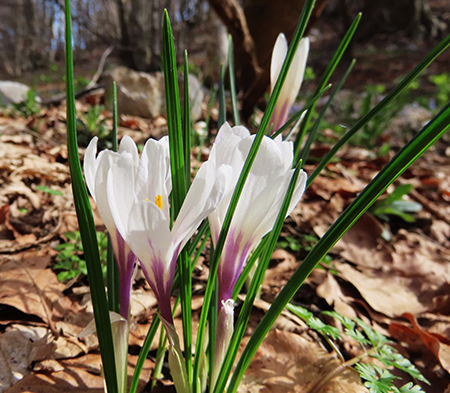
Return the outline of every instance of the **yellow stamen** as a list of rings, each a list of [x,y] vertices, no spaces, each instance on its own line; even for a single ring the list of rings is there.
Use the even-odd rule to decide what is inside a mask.
[[[155,203],[162,211],[163,207],[163,200],[161,195],[157,195],[155,198]]]

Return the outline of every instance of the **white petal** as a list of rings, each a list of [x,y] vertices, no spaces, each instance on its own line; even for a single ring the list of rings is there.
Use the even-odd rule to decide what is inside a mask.
[[[293,142],[289,141],[284,141],[280,143],[278,143],[278,146],[281,152],[281,154],[284,160],[284,170],[288,170],[292,168],[294,155],[293,152]]]
[[[111,214],[118,230],[127,244],[129,239],[127,227],[129,214],[132,207],[137,201],[135,193],[135,182],[134,159],[130,153],[123,153],[113,166],[109,170],[107,176],[107,199]]]
[[[265,136],[262,141],[255,159],[252,166],[251,171],[255,176],[271,177],[277,175],[275,174],[284,172],[284,158],[278,144],[269,137]],[[255,136],[254,135],[241,141],[235,150],[234,154],[232,157],[232,162],[231,164],[234,168],[234,161],[240,162],[244,162],[248,155]]]
[[[98,137],[94,137],[90,142],[86,150],[84,158],[84,172],[86,180],[87,185],[90,192],[94,199],[96,199],[95,194],[95,175],[97,171],[97,167],[98,163],[96,159],[97,149]]]
[[[207,161],[201,167],[193,181],[177,218],[172,229],[175,235],[175,244],[184,244],[196,230],[201,221],[207,217],[216,207],[222,199],[228,184],[228,179],[231,173],[231,168],[224,166],[217,171],[213,162]]]
[[[239,139],[242,139],[250,135],[250,133],[246,127],[242,126],[236,126],[232,128],[231,127],[228,122],[225,122],[221,127],[219,130],[215,139],[215,144],[219,143],[222,139],[227,137],[230,136],[237,136],[241,138]]]
[[[168,197],[171,191],[170,174],[169,152],[167,144],[150,138],[145,144],[138,170],[136,185],[136,192],[139,200],[149,200],[154,203],[157,195],[161,196],[163,204],[163,211],[167,219],[169,218],[169,201]]]
[[[297,49],[287,75],[286,80],[283,87],[279,97],[280,102],[286,100],[289,104],[290,108],[294,102],[297,95],[300,89],[303,80],[309,48],[309,38],[303,38],[300,42]]]
[[[283,176],[272,180],[271,184],[263,188],[258,187],[258,183],[262,182],[260,178],[253,178],[251,182],[244,189],[236,210],[235,217],[233,217],[232,226],[238,228],[243,237],[242,243],[246,243],[253,239],[257,242],[272,229],[277,215],[282,202],[280,199],[280,192],[285,182]]]
[[[97,204],[97,208],[107,229],[112,236],[115,237],[116,229],[116,225],[112,216],[108,201],[107,182],[107,175],[114,161],[118,159],[118,154],[108,150],[104,150],[99,153],[97,160],[97,170],[95,176],[95,200]]]
[[[155,261],[160,261],[164,263],[165,272],[168,272],[174,251],[173,242],[173,236],[169,228],[169,223],[163,213],[153,202],[141,201],[133,207],[130,213],[128,224],[129,236],[128,243],[132,251],[145,267],[150,278],[154,280],[153,267]]]
[[[297,180],[296,186],[288,209],[287,215],[289,215],[299,202],[305,191],[306,186],[308,177],[306,171],[305,173],[302,169]]]
[[[281,70],[283,64],[285,60],[288,49],[287,41],[284,34],[280,33],[277,38],[272,54],[270,71],[271,75],[271,87],[270,92],[272,93],[273,90]]]
[[[220,129],[215,141],[212,151],[211,150],[210,160],[214,159],[217,167],[230,161],[230,156],[238,143],[239,143],[244,139],[250,136],[250,132],[244,127],[240,126],[236,126],[231,128],[228,123],[224,123],[224,124]]]
[[[122,138],[122,139],[119,146],[119,153],[122,153],[127,152],[131,154],[133,158],[136,167],[136,169],[139,162],[139,155],[137,147],[135,143],[132,138],[126,135]]]

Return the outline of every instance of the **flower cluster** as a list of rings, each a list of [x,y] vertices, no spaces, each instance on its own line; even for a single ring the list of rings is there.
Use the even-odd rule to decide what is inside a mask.
[[[123,137],[117,153],[106,149],[97,155],[97,137],[93,139],[87,148],[84,163],[86,182],[109,233],[120,276],[120,315],[112,318],[121,323],[116,339],[123,351],[127,342],[130,294],[133,273],[137,260],[156,297],[160,308],[160,315],[169,338],[170,347],[169,360],[176,385],[184,386],[181,391],[189,391],[186,381],[186,371],[173,322],[170,299],[178,256],[203,220],[209,218],[212,241],[215,247],[235,188],[255,137],[243,126],[230,127],[226,122],[219,131],[207,161],[200,168],[193,181],[177,216],[173,218],[169,203],[172,188],[168,137],[147,140],[140,158],[136,145],[130,137]],[[235,210],[220,259],[218,271],[218,287],[219,311],[217,325],[215,355],[211,384],[213,388],[233,330],[234,305],[231,298],[233,290],[251,252],[273,227],[280,210],[293,174],[293,143],[282,140],[281,134],[278,138],[263,137]],[[272,116],[273,131],[277,131],[286,120],[302,81],[310,41],[303,39],[299,46]],[[271,77],[273,89],[287,52],[287,42],[282,33],[277,40],[272,58]],[[305,190],[307,174],[300,171],[287,214],[296,206]],[[126,382],[126,362],[117,364],[122,380]]]
[[[87,184],[111,237],[114,252],[119,268],[121,288],[121,315],[128,319],[131,278],[136,258],[139,262],[148,281],[158,300],[162,317],[171,322],[170,296],[178,255],[204,218],[209,217],[213,243],[217,241],[234,189],[254,138],[245,127],[237,126],[232,128],[226,122],[219,131],[208,160],[201,167],[193,181],[179,214],[171,227],[169,200],[171,188],[168,139],[148,140],[140,158],[135,143],[126,135],[120,143],[119,152],[104,150],[96,157],[97,138],[93,139],[87,148],[84,165]],[[231,293],[249,255],[264,235],[272,229],[292,175],[293,143],[264,137],[236,208],[219,266],[219,301],[225,301],[231,298]],[[290,206],[289,213],[298,202],[305,188],[307,174],[301,171]]]
[[[97,145],[97,138],[93,139],[87,148],[84,165],[87,184],[110,234],[114,252],[119,268],[122,298],[120,307],[122,316],[128,318],[131,277],[136,257],[158,301],[162,317],[168,321],[172,321],[170,298],[177,258],[181,250],[203,220],[212,212],[223,197],[227,183],[228,171],[226,166],[216,168],[214,160],[209,160],[203,164],[193,182],[177,217],[172,226],[169,207],[169,195],[172,189],[171,184],[168,141],[167,136],[158,141],[152,139],[148,140],[140,158],[135,143],[126,135],[120,143],[119,152],[104,150],[96,157]]]

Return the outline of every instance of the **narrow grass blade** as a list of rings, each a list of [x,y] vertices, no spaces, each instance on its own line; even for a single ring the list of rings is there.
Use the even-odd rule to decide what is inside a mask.
[[[231,33],[228,37],[229,46],[228,44],[228,67],[230,83],[231,100],[232,106],[233,117],[234,125],[240,125],[240,120],[236,88],[235,74],[234,51],[234,47],[232,38]]]
[[[285,285],[271,306],[254,332],[244,350],[236,367],[237,372],[233,374],[227,393],[236,392],[238,385],[257,350],[266,335],[277,318],[298,290],[304,281],[319,262],[333,246],[386,189],[401,174],[430,146],[446,131],[450,128],[450,103],[442,111],[419,132],[408,144],[404,146],[358,196],[331,227],[310,252]]]
[[[308,100],[303,108],[286,121],[286,123],[276,131],[273,135],[269,132],[271,135],[272,140],[284,132],[291,124],[301,119],[302,115],[311,108],[324,93],[330,89],[332,85],[330,84],[323,89]],[[292,131],[292,129],[284,139],[287,140]],[[297,127],[294,125],[293,130]]]
[[[153,319],[148,332],[141,349],[134,371],[132,379],[129,390],[129,393],[136,393],[139,381],[140,375],[142,371],[144,364],[156,334],[161,322],[158,316],[158,313],[156,313]]]
[[[97,333],[100,347],[105,379],[108,392],[113,393],[118,392],[115,358],[108,304],[106,296],[94,222],[88,195],[82,173],[78,150],[76,130],[76,113],[75,108],[74,85],[73,57],[71,23],[70,0],[65,0],[65,27],[66,63],[66,91],[67,113],[67,144],[73,193],[75,205],[87,267]]]
[[[180,284],[179,288],[181,301],[181,310],[183,331],[184,349],[184,354],[187,373],[190,383],[192,383],[192,311],[191,307],[192,303],[192,292],[191,269],[190,259],[189,258],[186,251],[183,250],[179,257]]]
[[[219,104],[218,125],[218,130],[225,123],[226,119],[226,107],[225,86],[225,82],[224,80],[225,76],[225,72],[224,65],[222,62],[220,71],[219,92]]]
[[[165,9],[163,23],[163,46],[164,74],[166,90],[166,102],[168,125],[170,156],[172,180],[172,215],[175,220],[185,198],[186,192],[186,175],[184,153],[187,147],[186,143],[183,139],[183,134],[181,124],[181,115],[176,62],[174,45],[171,26],[167,11]],[[182,315],[183,334],[185,349],[185,354],[186,368],[190,380],[192,373],[191,349],[192,331],[191,297],[192,295],[192,287],[190,271],[190,263],[186,252],[182,251],[178,259],[178,263],[180,275],[180,291]],[[189,96],[185,101],[185,110],[189,111]],[[189,148],[189,155],[187,158],[190,166],[190,145]],[[185,125],[185,129],[189,129],[189,125]]]
[[[319,114],[310,133],[300,156],[300,160],[305,163],[309,155],[311,145],[315,139],[322,119],[326,112],[330,106],[334,98],[337,93],[342,87],[353,68],[356,62],[356,59],[353,59],[349,67],[336,88],[332,93],[330,97],[325,105]]]
[[[186,194],[185,179],[183,142],[181,122],[181,114],[179,93],[177,77],[177,70],[172,30],[167,10],[165,10],[163,20],[163,58],[166,101],[167,116],[169,140],[172,181],[172,200],[171,209],[175,220],[184,200]]]
[[[120,282],[118,266],[115,259],[110,238],[108,235],[107,258],[107,277],[108,301],[109,309],[117,313],[120,313]],[[112,151],[118,151],[118,139],[117,135],[118,125],[117,98],[116,82],[114,80],[113,85],[113,127],[110,134],[112,145]]]
[[[283,83],[286,77],[288,69],[292,61],[298,45],[303,35],[314,5],[315,0],[307,0],[303,9],[302,14],[284,63],[268,104],[268,107],[264,115],[242,170],[229,205],[216,246],[214,254],[210,262],[210,274],[205,292],[203,308],[200,317],[197,340],[196,351],[197,355],[202,350],[205,333],[207,317],[209,313],[209,309],[217,275],[218,265],[225,242],[238,201],[262,140],[268,128],[269,122],[271,117]],[[196,356],[194,362],[193,382],[194,392],[195,393],[198,385],[200,357]]]
[[[281,90],[298,46],[303,35],[315,4],[315,0],[306,0],[295,32],[290,46],[284,62],[273,90],[259,128],[267,131],[268,126]],[[316,89],[319,91],[323,89],[324,84],[320,89]]]
[[[118,268],[113,251],[111,241],[108,235],[107,254],[107,278],[108,298],[108,302],[109,310],[120,314],[120,284]]]
[[[212,296],[209,310],[208,325],[209,340],[208,345],[209,351],[208,361],[209,359],[209,365],[208,369],[209,373],[209,381],[212,381],[212,374],[214,363],[214,359],[216,338],[217,324],[219,307],[218,300],[218,282],[216,279],[215,286]]]
[[[183,140],[184,162],[185,176],[186,194],[188,190],[191,182],[191,136],[192,130],[191,117],[190,106],[189,83],[189,70],[188,55],[186,50],[185,52],[184,75],[184,105],[183,128]]]
[[[436,57],[440,55],[450,44],[450,34],[424,58],[386,97],[368,113],[359,120],[356,125],[352,128],[337,142],[326,156],[322,160],[313,172],[309,177],[307,186],[309,186],[315,178],[330,161],[341,147],[359,130],[385,108],[399,95],[432,63]]]
[[[187,252],[189,256],[192,256],[201,240],[203,236],[204,236],[208,237],[210,233],[208,220],[205,220],[200,226],[196,234],[192,240],[188,243]]]
[[[332,74],[339,63],[354,34],[359,23],[362,15],[363,14],[359,13],[352,23],[350,27],[347,31],[337,50],[334,55],[325,72],[316,90],[317,93],[324,88],[327,84]],[[305,116],[303,120],[299,131],[296,138],[294,145],[294,164],[299,160],[299,156],[300,150],[304,136],[308,128],[311,117],[314,111],[315,105],[313,105],[311,109]]]
[[[192,261],[191,268],[191,275],[193,271],[200,256],[203,251],[210,236],[210,232],[209,227],[208,227],[204,237],[198,248],[197,252],[194,257]]]
[[[292,177],[281,208],[274,225],[273,229],[267,237],[268,241],[264,242],[266,246],[260,259],[253,278],[251,282],[250,287],[239,315],[228,350],[217,381],[214,393],[224,392],[228,378],[239,350],[240,344],[244,335],[253,305],[266,271],[273,251],[275,247],[284,222],[300,171],[301,165],[298,165]],[[239,373],[239,363],[235,369],[234,373]]]
[[[167,341],[167,335],[164,329],[161,329],[160,333],[160,337],[155,360],[155,365],[154,369],[152,373],[151,388],[151,392],[155,388],[158,380],[162,379],[162,371],[164,363],[166,351]]]
[[[114,151],[118,151],[118,114],[117,93],[117,88],[116,83],[117,82],[113,81],[113,126],[111,134],[112,150]]]
[[[235,301],[246,281],[253,267],[264,250],[270,237],[266,236],[262,240],[255,250],[253,252],[251,256],[248,260],[242,272],[237,281],[232,294],[232,299]]]
[[[215,87],[213,86],[211,90],[210,91],[210,98],[208,106],[208,111],[207,116],[205,120],[206,125],[205,126],[204,133],[201,135],[199,143],[199,147],[196,160],[196,167],[194,172],[196,173],[197,172],[201,162],[202,147],[205,143],[208,134],[209,124],[211,117],[213,107],[214,109],[214,104],[216,97],[217,92]]]

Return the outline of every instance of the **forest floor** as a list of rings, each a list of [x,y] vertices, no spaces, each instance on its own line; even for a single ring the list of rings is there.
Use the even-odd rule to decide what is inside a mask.
[[[92,306],[83,265],[68,168],[65,107],[58,107],[0,111],[0,391],[36,393],[103,391],[97,340],[92,335],[82,340],[76,337],[92,319]],[[331,309],[346,317],[359,318],[378,332],[393,340],[395,347],[423,373],[430,385],[415,381],[428,393],[450,392],[450,139],[447,134],[397,180],[382,199],[398,189],[408,190],[400,200],[417,208],[412,212],[391,215],[375,210],[367,212],[330,251],[296,294],[293,301],[343,331],[342,325],[320,314]],[[432,115],[440,93],[447,100],[450,95],[445,83],[432,83],[428,77],[448,71],[450,54],[448,50],[429,69],[418,89],[410,91],[390,113],[371,128],[377,137],[369,143],[366,134],[339,152],[338,156],[312,184],[285,224],[277,249],[274,253],[247,330],[249,336],[282,287],[320,237],[395,153]],[[330,376],[340,365],[336,354],[321,337],[301,319],[286,311],[278,320],[253,362],[239,392],[314,392],[318,382]],[[393,45],[390,52],[381,50],[385,43],[381,37],[374,47],[355,47],[353,55],[359,60],[345,90],[338,98],[304,169],[310,173],[342,131],[346,127],[364,110],[361,103],[370,91],[360,86],[383,85],[389,91],[393,79],[405,74],[426,54],[426,44],[408,48],[405,40]],[[138,274],[133,288],[129,367],[130,375],[156,308],[156,300],[142,275]],[[150,137],[159,138],[167,132],[166,120],[161,117],[150,120],[122,115],[118,136],[129,135],[140,145]],[[367,392],[357,374],[347,370],[330,378],[320,392]],[[193,275],[193,324],[198,321],[208,270],[206,253],[200,259]],[[354,339],[344,335],[336,343],[346,360],[360,356],[363,351]],[[154,365],[155,343],[145,364],[139,390],[145,391]],[[77,103],[77,111],[84,122],[95,97],[87,97]],[[96,127],[111,128],[111,113],[103,110],[95,120]],[[317,52],[312,58],[314,72],[320,76],[323,53]],[[104,233],[105,228],[94,205],[97,230]],[[410,381],[405,374],[399,374],[399,387]],[[315,80],[304,84],[304,90],[312,91]],[[214,121],[218,119],[214,111],[210,137],[215,134]],[[162,381],[161,392],[171,388],[169,382]],[[376,90],[372,104],[384,93]],[[208,146],[203,146],[203,157],[208,155]],[[48,85],[43,77],[37,87]],[[182,327],[178,313],[175,326]],[[200,147],[193,150],[194,161]],[[103,249],[105,237],[99,235]]]

